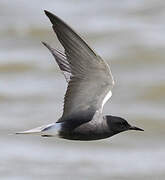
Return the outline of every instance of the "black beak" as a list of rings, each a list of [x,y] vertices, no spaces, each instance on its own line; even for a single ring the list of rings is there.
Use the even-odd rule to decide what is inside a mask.
[[[144,131],[143,129],[133,126],[132,125],[129,129],[129,130],[133,130]]]

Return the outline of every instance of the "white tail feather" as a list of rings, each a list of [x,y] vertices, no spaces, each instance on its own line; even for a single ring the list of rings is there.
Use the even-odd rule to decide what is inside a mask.
[[[44,135],[53,135],[53,136],[57,135],[58,131],[59,131],[61,126],[57,126],[57,125],[56,123],[52,123],[52,124],[45,125],[32,129],[25,131],[18,132],[15,134],[29,134]],[[60,124],[59,122],[58,124]]]

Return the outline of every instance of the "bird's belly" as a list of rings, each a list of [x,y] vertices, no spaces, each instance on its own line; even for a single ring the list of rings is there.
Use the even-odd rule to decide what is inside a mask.
[[[107,138],[111,136],[108,132],[103,130],[102,127],[103,126],[97,126],[99,125],[93,126],[95,125],[88,123],[86,123],[78,127],[73,130],[69,131],[61,131],[59,134],[60,137],[65,139],[74,140],[86,141],[97,140]]]

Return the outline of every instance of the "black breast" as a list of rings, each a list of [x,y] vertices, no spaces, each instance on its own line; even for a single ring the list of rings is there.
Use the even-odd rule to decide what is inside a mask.
[[[66,139],[75,140],[79,140],[86,141],[102,139],[107,138],[111,136],[111,132],[110,134],[109,129],[105,120],[104,119],[101,123],[98,121],[99,122],[98,124],[96,120],[92,120],[90,121],[82,124],[74,128],[69,127],[72,125],[68,122],[64,122],[61,130],[59,134],[60,137]]]

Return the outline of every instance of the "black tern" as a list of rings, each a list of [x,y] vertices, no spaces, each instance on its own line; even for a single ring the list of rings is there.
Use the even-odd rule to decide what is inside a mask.
[[[109,115],[103,115],[102,111],[104,105],[112,95],[112,89],[114,85],[114,80],[108,64],[90,48],[86,42],[70,27],[63,21],[55,15],[45,10],[45,13],[49,19],[52,24],[53,29],[58,39],[64,48],[65,52],[63,53],[53,48],[46,43],[42,42],[50,51],[54,57],[59,67],[63,73],[67,81],[68,85],[64,100],[64,107],[62,116],[58,120],[57,122],[47,125],[42,126],[37,128],[17,133],[18,134],[37,134],[42,136],[51,137],[58,137],[71,140],[83,140],[85,141],[102,139],[107,138],[124,131],[131,130],[136,130],[143,131],[143,129],[130,125],[126,120],[120,117]]]

